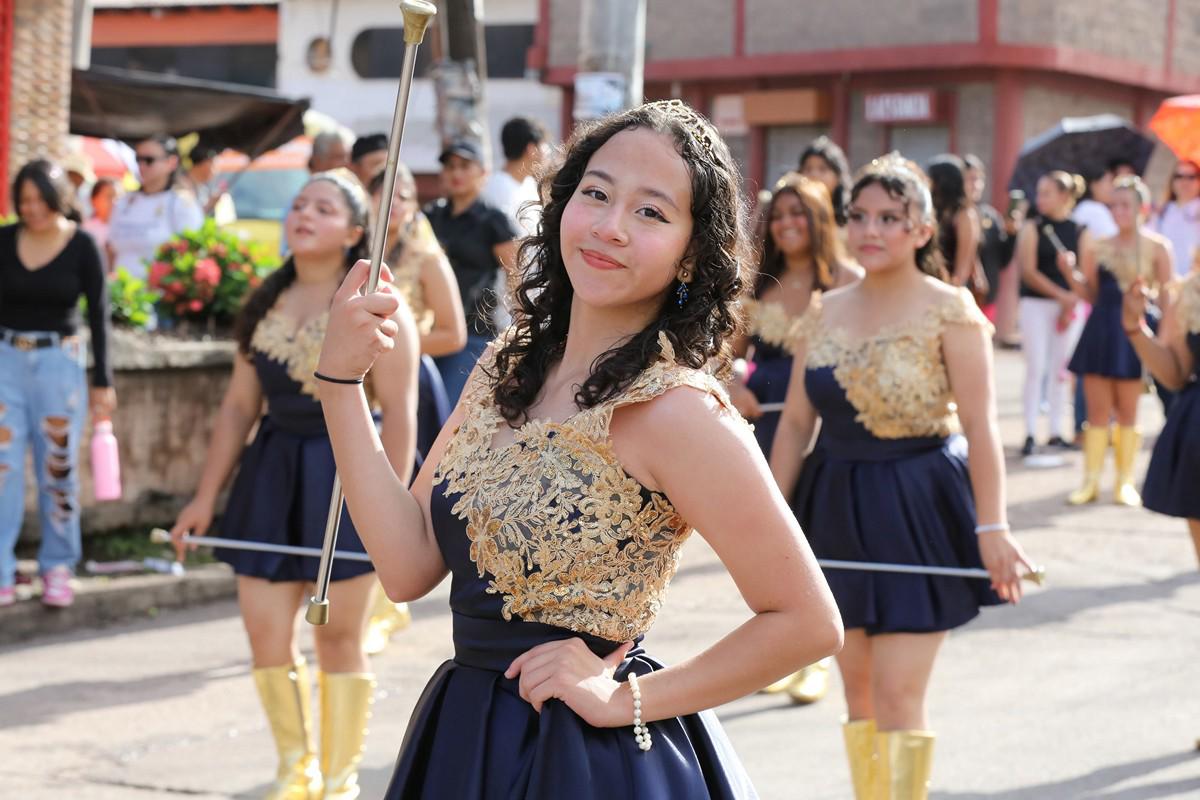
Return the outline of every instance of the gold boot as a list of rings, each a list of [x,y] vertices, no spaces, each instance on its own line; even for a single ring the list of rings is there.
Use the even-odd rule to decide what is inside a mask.
[[[879,760],[880,788],[879,797],[888,800],[926,800],[931,773],[935,735],[929,731],[900,730],[877,733],[876,744]]]
[[[877,730],[875,721],[870,719],[865,720],[845,721],[843,725],[843,734],[847,753],[855,800],[878,800],[879,758],[876,749]]]
[[[793,673],[759,690],[760,693],[769,694],[776,694],[786,691],[802,674],[803,670]]]
[[[310,684],[305,662],[299,659],[295,664],[253,670],[252,674],[277,747],[279,762],[276,781],[264,800],[318,800],[321,795],[321,776],[312,744]]]
[[[804,668],[797,674],[795,679],[787,688],[787,692],[792,701],[797,704],[804,705],[815,703],[824,697],[828,690],[829,682],[829,666],[831,659],[826,658]]]
[[[1114,445],[1117,476],[1114,492],[1114,502],[1119,505],[1137,507],[1142,505],[1142,500],[1134,485],[1133,477],[1134,466],[1141,442],[1141,435],[1137,428],[1129,426],[1117,426]]]
[[[367,630],[364,640],[364,651],[370,655],[377,655],[384,650],[395,632],[407,628],[411,623],[412,618],[407,603],[393,603],[386,595],[381,586],[377,584],[375,588],[375,597]]]
[[[374,676],[368,673],[331,673],[319,672],[319,681],[321,708],[321,744],[320,765],[325,784],[324,800],[353,800],[359,796],[361,790],[358,784],[358,766],[363,754],[375,683]]]
[[[1083,485],[1068,496],[1068,504],[1073,505],[1081,505],[1095,502],[1099,496],[1099,484],[1110,437],[1108,429],[1085,425],[1083,433],[1084,479]]]

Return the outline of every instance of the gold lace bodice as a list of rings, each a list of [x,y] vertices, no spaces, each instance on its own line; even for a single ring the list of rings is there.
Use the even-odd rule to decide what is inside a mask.
[[[458,494],[451,511],[465,522],[471,556],[480,577],[488,579],[488,592],[503,596],[503,618],[545,623],[621,643],[643,635],[653,623],[678,564],[680,548],[692,530],[663,493],[647,491],[625,471],[615,455],[609,435],[611,417],[616,408],[649,400],[679,386],[690,386],[714,395],[725,409],[733,409],[722,386],[708,373],[677,365],[671,345],[661,337],[662,356],[617,397],[577,413],[562,423],[534,419],[517,428],[512,443],[493,448],[493,435],[504,421],[492,401],[492,381],[477,369],[464,393],[465,418],[450,441],[434,476],[435,485],[444,482],[445,495]],[[491,371],[495,350],[490,348],[480,361]]]
[[[800,321],[817,303],[818,294],[814,293],[807,310],[799,315],[791,315],[780,302],[751,299],[743,301],[749,324],[749,334],[767,344],[781,349],[790,354],[794,354],[800,329]]]
[[[1193,271],[1183,279],[1178,290],[1177,311],[1181,324],[1186,332],[1194,334],[1200,334],[1200,272]]]
[[[1117,244],[1112,238],[1101,240],[1096,246],[1096,257],[1099,267],[1110,273],[1114,277],[1123,293],[1127,291],[1137,277],[1141,277],[1149,288],[1154,288],[1157,284],[1154,267],[1155,243],[1157,239],[1143,233],[1139,247],[1131,248]]]
[[[328,321],[328,311],[310,320],[293,333],[295,321],[273,308],[258,322],[251,340],[251,347],[269,358],[285,365],[290,378],[300,384],[303,393],[314,398],[318,397],[318,385],[313,373],[316,369]]]
[[[410,308],[419,331],[423,336],[432,330],[434,322],[434,312],[426,306],[421,279],[422,270],[427,259],[440,257],[438,254],[416,246],[403,245],[398,258],[390,257],[388,262],[393,274],[393,285],[398,289]]]
[[[941,335],[946,324],[963,324],[991,329],[990,325],[966,289],[960,289],[956,297],[941,301],[919,318],[884,327],[874,335],[863,338],[853,337],[841,328],[830,328],[820,323],[820,307],[804,317],[800,333],[808,339],[806,366],[810,368],[833,367],[834,377],[857,412],[856,419],[876,437],[888,439],[949,435],[955,428],[953,401],[941,345]]]

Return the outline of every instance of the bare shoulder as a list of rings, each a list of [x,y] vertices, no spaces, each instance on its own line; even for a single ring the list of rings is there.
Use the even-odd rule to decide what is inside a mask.
[[[859,264],[852,260],[846,260],[838,263],[838,269],[836,283],[836,288],[842,288],[860,280],[864,277],[865,271]]]
[[[923,276],[923,295],[933,307],[949,303],[960,302],[962,295],[962,289],[932,276]]]
[[[1165,236],[1155,231],[1147,229],[1143,229],[1141,233],[1145,239],[1153,244],[1157,250],[1169,250],[1172,246],[1170,240]]]
[[[688,384],[676,386],[649,400],[621,408],[614,416],[612,426],[614,435],[625,440],[646,456],[646,461],[654,461],[653,453],[673,453],[682,442],[712,441],[714,437],[747,427],[744,421],[722,394],[723,389],[714,382],[712,387]]]

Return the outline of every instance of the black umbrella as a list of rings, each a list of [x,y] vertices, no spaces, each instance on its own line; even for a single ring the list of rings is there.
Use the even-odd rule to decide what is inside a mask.
[[[1063,118],[1056,126],[1024,143],[1009,183],[1009,190],[1022,189],[1031,201],[1035,198],[1037,181],[1042,175],[1055,170],[1062,170],[1091,179],[1102,174],[1112,160],[1121,159],[1131,162],[1139,174],[1144,172],[1155,146],[1154,142],[1138,130],[1128,121],[1114,114],[1103,114],[1089,117]]]

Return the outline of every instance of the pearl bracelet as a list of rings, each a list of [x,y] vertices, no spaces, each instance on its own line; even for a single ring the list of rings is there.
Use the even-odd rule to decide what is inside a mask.
[[[649,751],[653,745],[649,729],[642,721],[642,698],[637,675],[631,671],[628,677],[628,682],[630,686],[633,700],[634,716],[633,726],[635,735],[635,741],[643,752]]]
[[[980,534],[989,532],[1008,531],[1010,530],[1010,526],[1006,523],[993,523],[989,524],[979,525],[975,527],[975,533]]]

